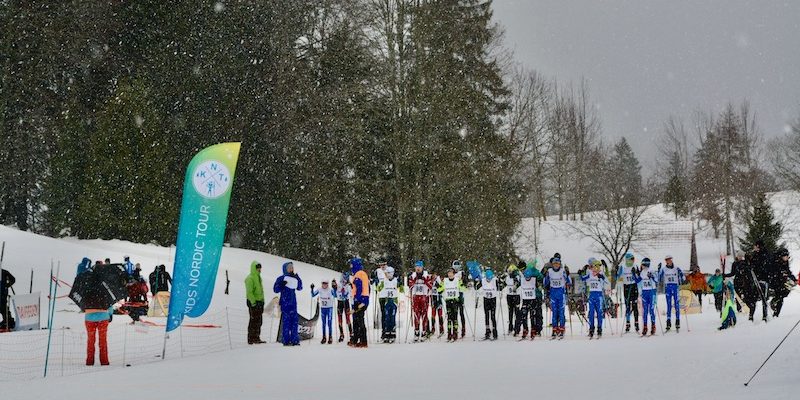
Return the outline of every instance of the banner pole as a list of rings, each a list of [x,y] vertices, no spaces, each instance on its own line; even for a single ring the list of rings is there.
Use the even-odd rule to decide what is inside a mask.
[[[49,357],[51,345],[52,333],[52,326],[54,317],[55,307],[55,302],[57,294],[57,289],[58,287],[57,282],[59,278],[60,272],[60,260],[58,266],[56,270],[56,284],[53,285],[52,302],[50,308],[50,313],[48,327],[48,338],[44,371],[44,376],[46,379],[49,361]]]

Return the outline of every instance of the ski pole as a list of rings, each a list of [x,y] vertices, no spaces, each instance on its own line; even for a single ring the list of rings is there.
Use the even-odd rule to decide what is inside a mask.
[[[664,334],[663,326],[661,317],[660,312],[658,306],[658,297],[657,288],[655,292],[653,298],[654,296],[653,302],[656,310],[656,314],[658,319],[662,335]]]
[[[473,323],[472,321],[473,327],[473,341],[476,341],[477,319],[477,313],[479,302],[479,298],[476,290],[474,290],[475,301],[474,316]]]
[[[773,350],[770,354],[766,359],[745,384],[744,382],[744,386],[748,386],[749,384],[755,377],[775,353],[793,331],[797,328],[798,324],[800,324],[800,320],[795,324],[781,341]]]
[[[502,328],[501,329],[503,333],[503,337],[505,341],[506,336],[506,332],[505,334],[506,328],[505,323],[503,317],[503,301],[502,303],[503,297],[501,293],[499,304],[500,304],[500,316]]]

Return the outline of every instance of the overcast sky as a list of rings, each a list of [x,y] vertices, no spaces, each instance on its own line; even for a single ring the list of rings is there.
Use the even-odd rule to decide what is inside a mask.
[[[661,132],[664,121],[673,114],[689,120],[695,110],[719,111],[729,102],[740,103],[745,99],[749,100],[765,137],[781,135],[792,121],[800,117],[800,1],[695,0],[652,1],[648,0],[494,0],[495,19],[506,28],[506,44],[513,49],[516,61],[562,81],[588,79],[593,100],[597,103],[606,142],[623,136],[628,138],[646,169],[652,168],[653,138]]]

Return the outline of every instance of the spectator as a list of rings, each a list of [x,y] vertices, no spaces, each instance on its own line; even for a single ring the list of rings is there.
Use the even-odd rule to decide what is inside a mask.
[[[790,289],[787,285],[793,279],[793,275],[789,267],[789,254],[788,250],[784,248],[780,248],[776,253],[776,258],[767,272],[768,282],[773,294],[770,304],[773,310],[773,317],[779,317],[783,304],[784,299],[790,293]]]
[[[0,322],[0,330],[13,330],[15,327],[15,321],[9,309],[8,298],[9,290],[15,283],[15,278],[7,269],[0,269],[0,314],[2,314],[2,322]]]
[[[170,285],[172,281],[170,274],[166,270],[166,268],[163,264],[156,267],[154,271],[149,275],[149,281],[151,292],[154,296],[159,292],[168,292]]]
[[[365,316],[369,303],[369,279],[366,273],[363,269],[362,260],[354,257],[351,261],[351,271],[353,274],[352,282],[353,300],[353,328],[354,330],[352,340],[347,344],[352,347],[365,348],[368,346],[367,341],[367,332],[365,322]]]
[[[130,277],[134,275],[134,266],[130,259],[128,255],[124,256],[124,260],[123,264],[127,273]]]
[[[136,263],[133,270],[132,277],[137,280],[141,277],[141,265],[138,263]]]
[[[85,325],[87,332],[87,351],[86,366],[92,366],[95,362],[95,343],[97,340],[100,353],[99,357],[101,365],[109,365],[107,339],[107,335],[108,325],[112,317],[113,311],[113,307],[106,308],[102,305],[104,300],[100,291],[95,290],[87,293],[85,300]]]
[[[78,264],[77,269],[76,276],[79,275],[87,270],[92,267],[91,261],[88,257],[84,257],[80,263]]]
[[[690,289],[697,297],[699,301],[701,313],[702,311],[702,296],[708,289],[708,287],[705,276],[700,270],[699,266],[692,267],[692,272],[687,275],[688,280],[690,285]]]
[[[749,261],[750,258],[745,259],[745,253],[739,249],[736,255],[736,259],[732,265],[731,272],[723,275],[727,278],[733,277],[735,291],[742,299],[749,309],[749,320],[753,321],[756,309],[756,302],[762,301],[763,310],[762,315],[763,320],[766,321],[767,315],[767,306],[762,295],[766,289],[766,286],[758,280],[756,273]]]
[[[293,262],[287,262],[282,265],[283,274],[276,279],[273,288],[274,292],[280,294],[281,323],[282,327],[281,335],[284,346],[298,346],[300,341],[298,329],[299,320],[297,310],[296,291],[302,291],[302,281],[299,276],[294,271]]]
[[[147,297],[148,287],[143,278],[140,275],[139,278],[131,282],[127,285],[128,297],[123,309],[132,318],[132,324],[139,321],[140,317],[147,314],[148,302]]]
[[[247,303],[250,317],[248,327],[248,344],[260,344],[267,343],[260,338],[264,306],[264,293],[262,280],[260,275],[262,266],[256,261],[251,262],[251,271],[245,280]]]
[[[106,265],[110,265],[111,263],[111,262],[110,258],[106,258],[104,262],[105,263],[100,263]]]
[[[716,310],[721,313],[723,304],[723,294],[724,290],[723,277],[720,269],[716,269],[715,274],[709,277],[707,283],[711,290],[714,296]]]

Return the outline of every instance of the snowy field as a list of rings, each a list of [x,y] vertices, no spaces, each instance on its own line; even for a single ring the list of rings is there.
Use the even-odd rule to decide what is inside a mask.
[[[342,344],[320,345],[317,339],[295,348],[283,348],[269,335],[271,318],[266,317],[261,337],[271,343],[254,347],[245,344],[247,323],[243,281],[253,260],[261,261],[267,299],[271,298],[271,286],[285,259],[253,251],[225,248],[211,308],[203,318],[184,320],[184,327],[168,339],[166,360],[160,360],[164,318],[145,318],[152,326],[130,326],[127,316],[114,316],[109,335],[111,367],[83,367],[85,339],[82,316],[67,298],[57,300],[48,379],[41,379],[48,331],[0,334],[0,392],[4,399],[75,399],[144,396],[157,398],[317,399],[321,397],[364,399],[436,398],[440,399],[553,397],[564,398],[660,399],[664,398],[795,399],[800,358],[800,329],[790,336],[749,388],[742,385],[800,317],[800,295],[797,288],[787,299],[780,319],[750,322],[740,313],[737,327],[719,333],[719,320],[707,295],[703,305],[705,313],[685,316],[681,332],[644,338],[631,334],[620,336],[621,320],[607,319],[603,340],[590,341],[585,338],[586,330],[575,317],[568,326],[565,340],[552,342],[545,337],[523,342],[502,335],[497,342],[473,341],[470,328],[467,338],[453,345],[436,338],[423,344],[404,344],[407,306],[401,303],[398,334],[400,343],[390,345],[371,343],[370,349],[351,349]],[[145,276],[158,264],[170,265],[174,249],[117,241],[53,239],[0,226],[0,241],[7,241],[5,265],[17,278],[16,292],[27,292],[33,268],[33,291],[41,291],[44,307],[51,261],[61,261],[61,280],[72,283],[77,262],[83,257],[120,261],[125,254],[142,263]],[[561,251],[567,264],[575,266],[593,254],[590,243],[567,235],[557,221],[544,224],[539,257]],[[688,263],[689,243],[680,236],[686,232],[686,221],[671,222],[672,238],[636,247],[654,260],[672,253],[680,267]],[[294,263],[307,288],[298,297],[300,314],[310,315],[309,285],[339,275],[332,270],[298,262]],[[722,245],[705,230],[697,233],[700,262],[705,272],[714,271]],[[774,197],[775,213],[788,215],[795,209],[796,194]],[[472,291],[466,300],[469,323],[475,322],[477,332],[483,332],[482,310],[478,310],[476,322]],[[516,245],[525,258],[533,256],[524,241],[525,221]],[[224,294],[226,269],[231,279],[229,296]],[[505,311],[497,317],[500,325],[508,324]],[[661,294],[658,305],[663,318],[665,303]],[[67,286],[59,288],[59,297],[67,295]],[[793,255],[799,254],[795,243],[789,243]],[[796,275],[800,266],[793,260],[792,269]],[[212,328],[189,327],[204,323]],[[376,331],[370,330],[371,342]]]

